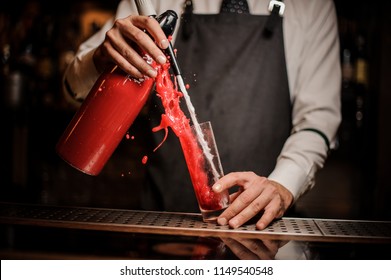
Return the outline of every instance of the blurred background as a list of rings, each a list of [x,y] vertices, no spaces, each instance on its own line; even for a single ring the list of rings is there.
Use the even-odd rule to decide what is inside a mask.
[[[0,115],[1,133],[0,156],[0,201],[7,201],[64,205],[131,209],[139,207],[137,197],[144,172],[139,145],[143,137],[137,134],[137,123],[131,127],[131,134],[135,136],[135,142],[124,139],[100,175],[96,177],[85,175],[69,166],[56,155],[54,146],[77,109],[65,101],[62,94],[61,78],[66,66],[74,56],[79,44],[98,30],[115,11],[119,0],[69,0],[65,2],[37,0],[2,0],[0,4]],[[390,1],[379,1],[375,3],[369,1],[335,0],[338,15],[341,50],[341,63],[343,71],[341,94],[343,119],[339,132],[339,147],[331,153],[324,169],[319,172],[315,188],[297,203],[296,210],[302,217],[390,220],[391,216],[388,200],[391,195],[391,182],[387,176],[391,169],[391,126],[391,70],[391,38]]]

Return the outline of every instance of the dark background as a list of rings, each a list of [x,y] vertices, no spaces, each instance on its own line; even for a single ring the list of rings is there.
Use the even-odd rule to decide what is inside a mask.
[[[80,1],[73,0],[64,2],[7,0],[0,3],[0,113],[1,134],[0,157],[0,201],[10,201],[132,209],[138,207],[137,195],[143,175],[143,167],[137,142],[123,141],[98,177],[92,177],[78,172],[62,161],[55,153],[55,144],[77,109],[65,101],[61,92],[61,78],[66,65],[74,55],[78,45],[96,31],[115,10],[119,1],[101,0]],[[387,176],[391,169],[390,129],[391,111],[390,72],[391,28],[389,12],[391,7],[388,1],[369,1],[335,0],[338,15],[341,44],[341,61],[344,72],[341,92],[343,120],[339,133],[339,147],[331,153],[324,169],[318,174],[316,188],[298,202],[296,210],[300,215],[308,217],[390,220],[391,212],[388,206],[388,199],[391,195],[391,183]],[[137,124],[131,127],[131,133],[137,136]]]

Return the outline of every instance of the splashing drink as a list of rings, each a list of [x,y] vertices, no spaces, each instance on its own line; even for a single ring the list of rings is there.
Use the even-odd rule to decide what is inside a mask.
[[[228,191],[221,194],[214,193],[211,187],[223,174],[221,164],[212,128],[211,123],[207,122],[199,124],[194,115],[193,118],[193,126],[190,126],[190,121],[180,107],[180,100],[186,92],[182,93],[177,90],[170,78],[167,66],[163,66],[159,68],[158,75],[156,79],[156,90],[161,100],[165,112],[161,117],[161,121],[160,125],[154,128],[153,131],[165,130],[167,135],[169,126],[178,138],[184,155],[189,173],[198,203],[204,221],[213,221],[229,205],[229,196]],[[194,109],[188,99],[189,108]]]
[[[210,122],[206,122],[199,124],[207,147],[202,147],[203,143],[201,143],[193,125],[192,130],[192,139],[181,139],[181,143],[187,165],[195,193],[204,222],[205,221],[213,221],[229,206],[229,195],[228,191],[221,193],[216,193],[211,189],[217,180],[223,176],[223,171],[218,151],[213,132],[212,126]],[[206,152],[204,148],[208,149]]]

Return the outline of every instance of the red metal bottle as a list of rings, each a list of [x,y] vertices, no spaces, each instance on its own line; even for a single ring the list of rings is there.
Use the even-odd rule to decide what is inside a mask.
[[[90,175],[98,175],[106,163],[147,101],[149,94],[154,83],[154,79],[150,78],[140,81],[134,79],[128,76],[118,67],[114,67],[113,69],[102,74],[97,81],[80,108],[64,132],[56,147],[57,152],[64,160],[77,169]]]

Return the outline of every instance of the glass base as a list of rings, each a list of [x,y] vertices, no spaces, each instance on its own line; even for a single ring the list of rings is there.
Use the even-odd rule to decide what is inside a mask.
[[[202,217],[204,222],[215,222],[220,215],[222,213],[223,213],[226,208],[222,208],[224,209],[212,210],[205,210],[201,209],[201,211]]]

